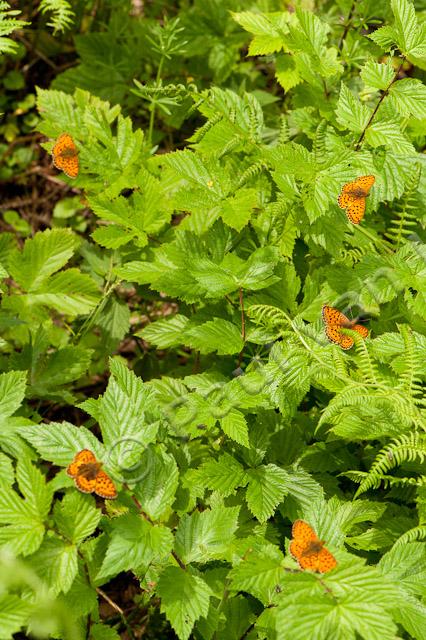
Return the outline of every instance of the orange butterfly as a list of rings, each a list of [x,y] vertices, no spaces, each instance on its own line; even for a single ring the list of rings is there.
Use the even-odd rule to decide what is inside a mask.
[[[333,555],[324,547],[324,542],[319,539],[309,524],[302,520],[298,520],[293,523],[292,532],[293,539],[290,544],[290,552],[298,562],[301,568],[323,573],[331,571],[338,564]]]
[[[369,332],[365,326],[356,323],[356,320],[351,320],[342,313],[333,307],[326,305],[322,306],[322,315],[325,326],[325,331],[328,339],[332,342],[340,345],[342,349],[346,350],[351,348],[354,343],[354,339],[348,335],[343,334],[341,331],[342,328],[348,328],[355,331],[364,338],[368,338]]]
[[[97,461],[95,456],[89,449],[84,449],[75,455],[75,458],[67,468],[67,474],[74,479],[77,488],[84,493],[95,493],[99,496],[106,499],[113,499],[117,497],[117,492],[114,484],[110,478],[105,472],[101,470],[102,462]]]
[[[371,175],[359,177],[354,181],[344,185],[338,198],[338,204],[341,209],[346,209],[348,220],[354,224],[359,224],[364,217],[366,205],[366,199],[369,194],[369,192],[375,181],[375,176]]]
[[[63,133],[58,138],[52,150],[53,162],[56,167],[64,172],[69,177],[74,179],[78,176],[79,170],[78,150],[71,136],[67,133]]]

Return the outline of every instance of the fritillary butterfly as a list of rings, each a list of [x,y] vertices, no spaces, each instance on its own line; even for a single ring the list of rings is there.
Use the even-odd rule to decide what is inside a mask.
[[[333,555],[324,547],[324,542],[319,539],[315,532],[309,524],[302,520],[296,520],[293,525],[292,530],[292,539],[289,549],[291,554],[298,561],[300,568],[322,573],[326,573],[332,570],[338,564]]]
[[[52,149],[53,162],[56,167],[64,172],[69,177],[74,179],[78,176],[79,170],[78,150],[71,136],[67,133],[63,133],[58,138]]]
[[[77,453],[74,459],[67,468],[67,474],[74,479],[76,487],[83,493],[95,493],[99,496],[106,499],[113,499],[117,497],[117,492],[114,484],[110,478],[105,472],[101,470],[102,462],[97,461],[95,456],[89,449],[84,449]]]
[[[368,338],[369,332],[365,326],[356,323],[356,320],[351,320],[342,313],[333,307],[326,305],[322,306],[322,315],[325,326],[325,331],[328,339],[332,342],[341,346],[342,349],[346,350],[351,348],[354,344],[354,340],[351,336],[343,334],[341,331],[342,328],[348,328],[357,332],[362,338]]]
[[[369,192],[375,181],[375,176],[371,175],[368,175],[359,177],[354,181],[344,185],[338,198],[338,204],[341,209],[345,209],[349,221],[355,224],[359,224],[364,217],[366,206],[366,199],[369,194]]]

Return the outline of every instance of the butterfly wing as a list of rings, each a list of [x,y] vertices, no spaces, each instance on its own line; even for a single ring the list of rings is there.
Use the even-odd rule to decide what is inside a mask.
[[[363,325],[357,324],[356,324],[351,328],[356,331],[357,331],[358,334],[362,336],[360,337],[366,338],[369,336],[369,332],[368,328]]]
[[[67,468],[67,473],[70,477],[74,478],[77,476],[82,465],[92,462],[96,462],[96,457],[91,451],[87,449],[83,449],[75,455],[74,459]]]
[[[88,478],[83,475],[78,475],[74,478],[75,484],[80,491],[84,493],[91,493],[95,491],[96,485],[96,478]]]
[[[354,224],[359,224],[362,220],[364,216],[366,207],[366,200],[365,196],[363,197],[359,197],[355,199],[347,206],[346,211],[347,216],[350,222]]]
[[[365,191],[365,195],[367,196],[371,188],[375,182],[375,176],[373,175],[368,175],[364,176],[358,177],[355,183],[357,186]]]
[[[353,346],[354,342],[352,338],[341,333],[340,329],[344,326],[350,326],[351,322],[345,315],[336,309],[325,304],[322,309],[322,315],[325,327],[325,332],[328,339],[332,342],[341,346],[345,350],[349,349]]]
[[[350,182],[346,184],[342,187],[341,192],[338,198],[338,204],[340,208],[345,209],[353,203],[356,196],[354,196],[354,192],[357,186],[356,180],[355,182]]]
[[[337,566],[337,562],[333,555],[327,549],[323,547],[320,552],[316,556],[316,568],[315,570],[321,573],[326,573],[330,571]]]
[[[71,136],[67,133],[63,133],[58,138],[52,150],[53,162],[56,167],[64,172],[69,177],[74,179],[78,176],[79,168],[78,150]]]
[[[292,530],[292,540],[289,547],[290,552],[300,563],[300,559],[304,557],[304,554],[311,543],[318,541],[318,539],[314,531],[309,524],[302,520],[296,520],[293,525]]]
[[[95,486],[94,490],[96,494],[103,498],[108,499],[113,499],[117,497],[117,492],[115,486],[113,482],[107,474],[103,471],[99,471],[96,477],[95,482]]]

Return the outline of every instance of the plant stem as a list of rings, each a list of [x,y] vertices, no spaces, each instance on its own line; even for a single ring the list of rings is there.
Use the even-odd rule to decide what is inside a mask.
[[[237,370],[241,366],[241,362],[242,362],[245,343],[246,336],[245,325],[245,318],[244,305],[243,290],[240,286],[239,293],[239,304],[241,312],[241,335],[243,342],[243,346],[239,354],[237,364]]]
[[[152,142],[154,126],[155,116],[155,103],[154,100],[151,104],[151,108],[148,132],[147,139],[149,148],[153,147],[152,146]],[[155,83],[158,87],[160,80],[163,66],[165,58],[162,54],[158,68]]]
[[[130,640],[135,640],[135,637],[131,628],[128,622],[124,612],[103,590],[96,586],[96,591],[115,611],[119,614],[122,621],[125,627]]]
[[[353,0],[353,2],[348,15],[345,25],[344,30],[339,41],[338,45],[338,49],[340,52],[342,48],[348,32],[351,25],[351,22],[355,8],[356,2],[357,1]]]
[[[358,225],[356,229],[362,233],[374,243],[372,244],[380,244],[384,248],[387,253],[392,254],[393,254],[393,252],[385,243],[382,239],[378,237],[374,237],[374,235],[372,234],[366,229]]]
[[[368,129],[371,125],[378,111],[378,110],[384,99],[388,94],[389,90],[394,83],[398,78],[399,73],[404,63],[405,59],[403,56],[401,63],[395,73],[393,78],[380,97],[378,102],[372,113],[359,138],[355,146],[355,151],[358,151],[364,139],[366,133]]]

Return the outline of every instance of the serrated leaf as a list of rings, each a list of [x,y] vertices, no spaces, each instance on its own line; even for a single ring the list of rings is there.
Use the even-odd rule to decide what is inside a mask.
[[[405,78],[395,83],[390,87],[388,99],[398,112],[403,116],[412,115],[418,119],[426,118],[426,86],[419,80],[411,78]]]
[[[247,471],[249,482],[246,492],[246,499],[248,507],[253,514],[260,522],[264,522],[272,516],[275,510],[282,500],[287,492],[286,485],[287,473],[283,470],[273,464],[267,464]]]
[[[284,571],[282,564],[284,559],[282,552],[275,546],[271,544],[264,544],[258,548],[249,549],[242,560],[233,568],[229,574],[232,588],[238,591],[244,591],[252,595],[260,600],[266,605],[270,603],[276,593],[281,581],[281,577]]]
[[[73,254],[79,243],[78,239],[71,231],[63,229],[49,229],[42,232],[38,232],[34,237],[26,240],[22,252],[17,251],[12,254],[9,264],[10,274],[27,292],[37,291],[46,279],[66,264]]]
[[[186,330],[184,334],[184,339],[186,344],[191,347],[197,349],[203,354],[217,351],[218,355],[222,355],[239,353],[243,346],[243,341],[240,330],[234,323],[218,318],[214,319],[192,328]]]
[[[145,340],[155,345],[161,349],[177,346],[183,343],[184,338],[183,337],[188,320],[186,316],[180,314],[176,314],[170,318],[164,318],[150,324],[136,334]]]
[[[24,398],[25,394],[27,374],[25,371],[12,371],[0,374],[0,421],[3,421],[11,416],[20,406]]]
[[[225,434],[233,440],[245,447],[249,447],[248,426],[244,415],[236,409],[231,409],[224,417],[220,419],[220,425]]]
[[[98,525],[102,514],[101,510],[96,508],[93,498],[78,492],[74,492],[64,496],[61,502],[56,502],[55,507],[55,522],[60,533],[69,541],[77,545],[94,532]]]
[[[41,546],[30,558],[31,565],[37,573],[48,585],[55,595],[61,592],[67,593],[69,590],[77,574],[78,568],[78,559],[76,546],[68,543],[55,536],[50,538],[46,538]]]
[[[180,640],[188,640],[195,622],[201,617],[206,617],[208,612],[211,590],[201,577],[191,574],[176,567],[167,567],[160,576],[157,592],[161,599],[161,611],[165,613],[167,618],[178,636]]]
[[[227,559],[229,552],[229,546],[233,540],[233,535],[237,528],[237,522],[240,507],[225,507],[219,506],[212,509],[194,513],[190,515],[186,514],[181,518],[176,534],[175,548],[178,555],[185,563],[198,562],[207,562],[214,559]]]
[[[247,475],[242,465],[232,456],[226,452],[216,460],[211,459],[204,463],[200,470],[201,477],[205,483],[206,487],[212,490],[216,490],[224,496],[230,495],[238,486],[245,486],[248,480]]]
[[[365,138],[373,147],[384,146],[390,147],[394,151],[399,154],[414,154],[414,147],[402,133],[399,125],[393,122],[385,121],[374,121],[366,132]]]
[[[336,109],[336,116],[339,123],[346,128],[356,133],[361,133],[367,124],[368,121],[371,114],[371,110],[366,105],[361,103],[342,82],[338,103]]]
[[[160,525],[153,525],[145,520],[141,515],[126,515],[115,519],[111,531],[111,539],[101,566],[97,579],[103,579],[117,574],[122,571],[146,569],[151,562],[162,559],[169,554],[173,547],[174,540],[172,532],[167,527]]]
[[[31,604],[21,599],[16,595],[2,594],[0,597],[0,640],[11,640],[14,634],[20,631],[21,628],[26,624],[32,609]]]
[[[136,496],[145,512],[154,519],[158,519],[173,503],[179,480],[178,468],[174,457],[163,450],[150,447],[143,453],[139,467],[139,475],[134,490]]]
[[[386,63],[378,63],[372,60],[366,62],[361,71],[361,77],[367,91],[372,90],[384,90],[388,88],[395,74],[395,72],[390,61]]]

